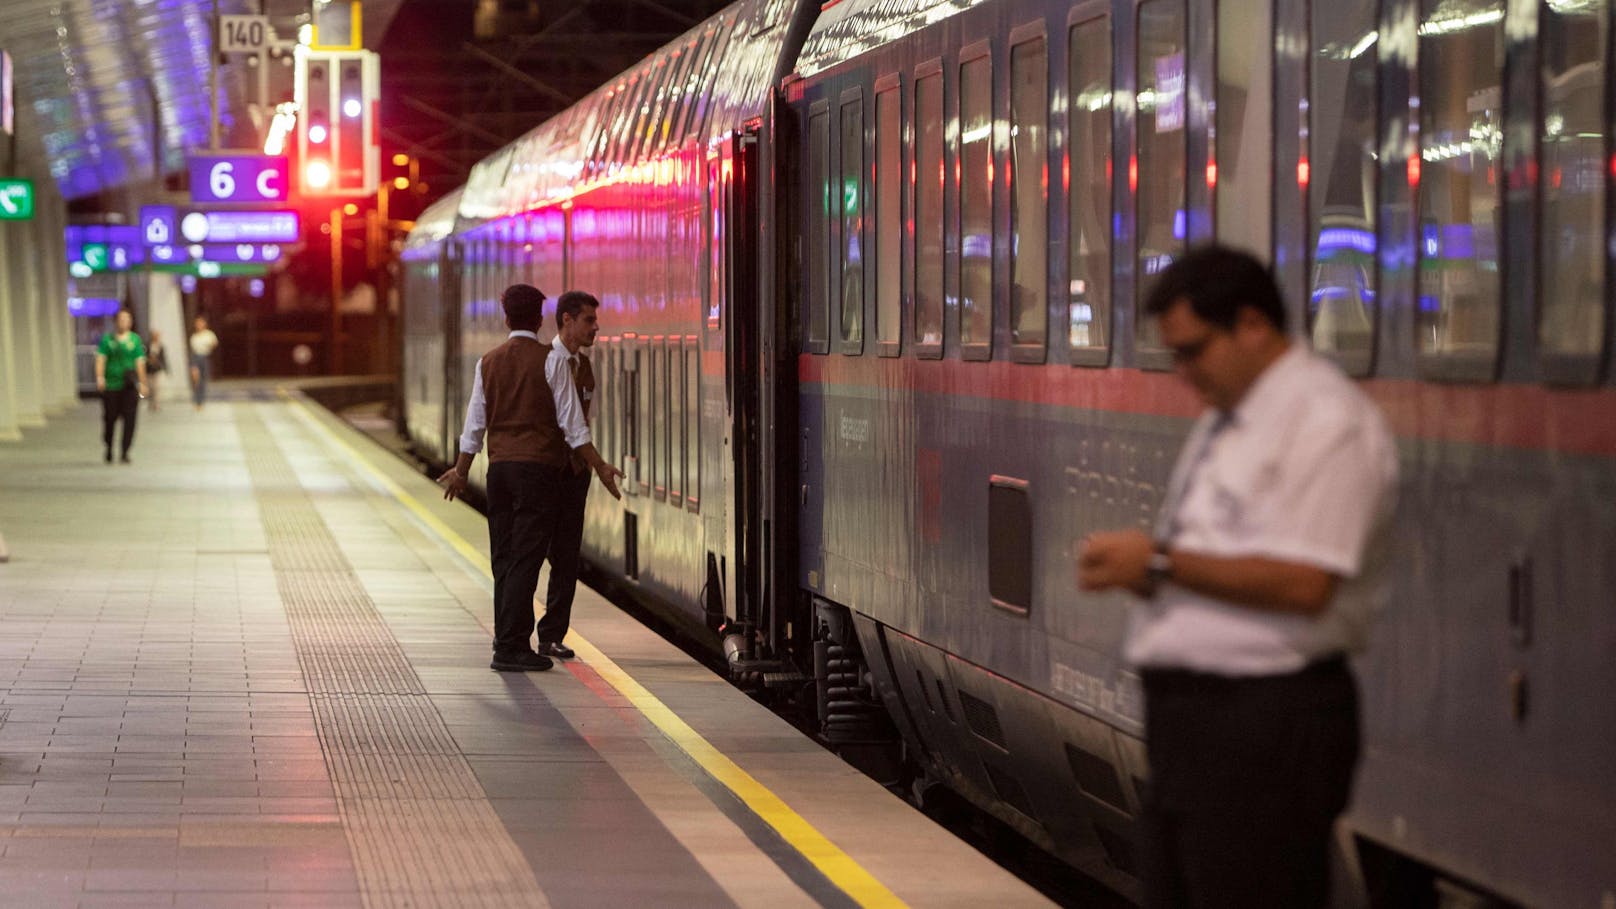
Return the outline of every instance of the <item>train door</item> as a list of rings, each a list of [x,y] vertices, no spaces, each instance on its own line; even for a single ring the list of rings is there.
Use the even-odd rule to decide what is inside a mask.
[[[759,254],[756,176],[759,142],[758,127],[752,125],[710,150],[705,163],[704,237],[707,256],[704,280],[704,353],[721,355],[724,375],[721,403],[722,422],[717,435],[718,495],[702,495],[702,511],[709,551],[709,587],[716,577],[726,595],[721,600],[726,612],[748,628],[758,628],[761,579],[759,560],[757,417],[757,375],[756,354],[760,308],[756,282]]]
[[[438,271],[438,288],[442,336],[444,405],[440,408],[443,424],[440,428],[440,449],[451,463],[459,450],[458,436],[461,423],[456,417],[464,406],[470,390],[462,387],[459,367],[462,353],[461,292],[461,273],[462,253],[460,243],[452,237],[445,239],[441,250]]]

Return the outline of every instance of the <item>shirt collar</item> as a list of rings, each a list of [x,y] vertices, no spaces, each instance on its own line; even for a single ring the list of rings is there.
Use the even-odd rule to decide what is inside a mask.
[[[509,338],[523,337],[531,340],[538,341],[538,337],[536,332],[527,330],[512,330],[509,334]]]
[[[1230,421],[1236,424],[1243,424],[1272,410],[1283,398],[1287,389],[1296,384],[1292,374],[1304,367],[1308,353],[1303,343],[1293,340],[1289,349],[1259,374],[1246,394],[1229,415]]]
[[[571,358],[584,355],[582,347],[577,353],[568,350],[559,333],[552,339],[552,348]]]

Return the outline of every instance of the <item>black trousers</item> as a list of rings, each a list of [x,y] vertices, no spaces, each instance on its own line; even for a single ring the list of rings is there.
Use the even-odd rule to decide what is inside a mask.
[[[139,400],[138,386],[128,382],[123,389],[105,389],[102,394],[103,418],[103,443],[109,453],[112,448],[115,424],[121,419],[123,424],[121,439],[121,454],[127,455],[131,447],[135,432]]]
[[[1335,820],[1347,804],[1360,749],[1356,684],[1344,659],[1336,657],[1285,676],[1230,678],[1176,670],[1142,671],[1146,703],[1146,739],[1152,777],[1143,805],[1141,857],[1147,907],[1323,907],[1329,899],[1330,841]]]
[[[488,470],[488,515],[492,569],[494,573],[495,653],[510,654],[531,651],[529,640],[534,628],[533,600],[541,567],[549,550],[556,528],[562,469],[537,463],[503,461],[491,463]]]
[[[581,474],[574,473],[569,466],[559,472],[555,531],[550,543],[548,555],[550,569],[545,612],[536,625],[540,643],[560,643],[570,627],[570,616],[580,569],[581,545],[587,497],[593,472],[586,470]]]

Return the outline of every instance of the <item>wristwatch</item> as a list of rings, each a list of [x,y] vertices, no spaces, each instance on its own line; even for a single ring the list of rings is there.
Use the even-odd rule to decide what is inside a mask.
[[[1172,579],[1173,563],[1166,541],[1158,541],[1146,564],[1145,571],[1146,578],[1152,591],[1156,590],[1164,583]]]

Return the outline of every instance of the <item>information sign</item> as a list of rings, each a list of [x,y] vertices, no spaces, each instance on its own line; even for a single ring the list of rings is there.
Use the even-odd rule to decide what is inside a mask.
[[[13,178],[0,179],[0,220],[31,220],[34,214],[34,186],[32,180]]]
[[[193,243],[293,243],[299,239],[299,215],[295,210],[233,211],[193,211],[185,212],[180,221],[180,234],[187,241]]]
[[[166,246],[176,242],[177,213],[175,206],[147,205],[140,208],[140,230],[142,242],[149,246]]]
[[[221,53],[255,53],[264,50],[274,39],[275,35],[270,25],[268,17],[252,15],[220,15],[219,20],[219,49]]]
[[[281,257],[281,249],[279,245],[271,243],[266,244],[244,243],[229,244],[221,243],[202,244],[202,260],[214,262],[249,262],[264,263],[276,261]]]
[[[288,166],[287,157],[244,154],[192,155],[189,160],[192,201],[201,204],[220,202],[282,202],[288,198]]]

